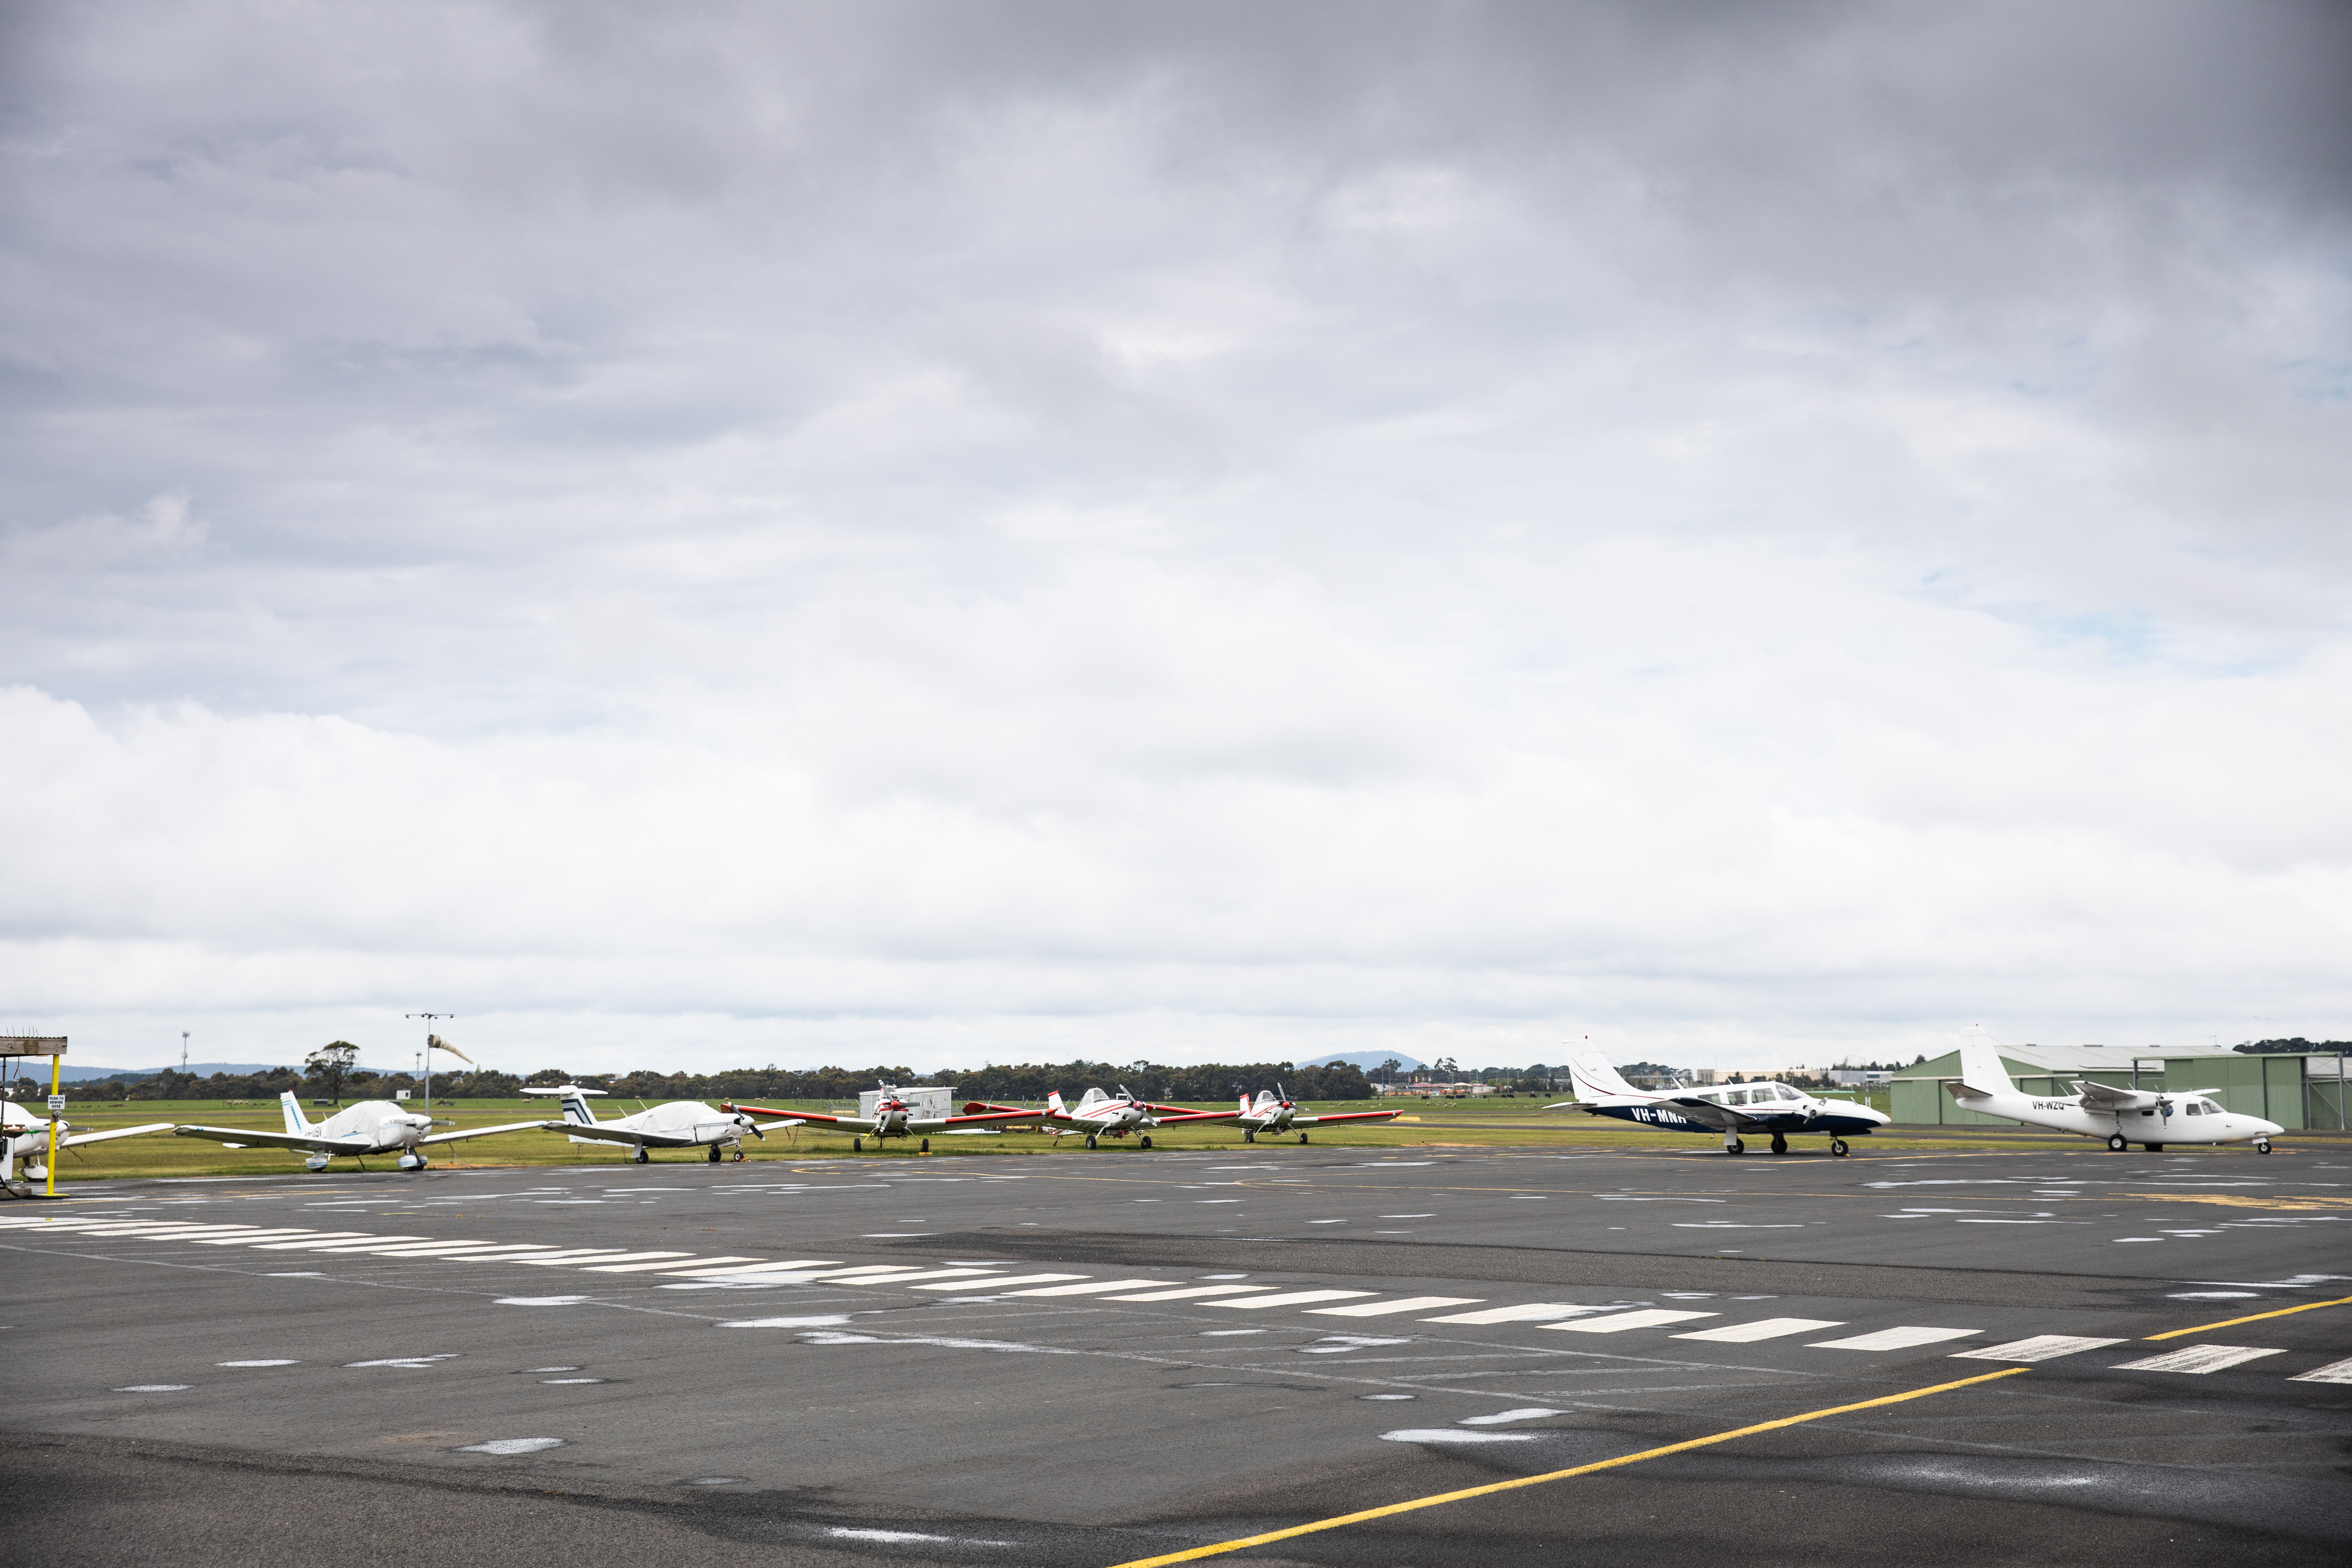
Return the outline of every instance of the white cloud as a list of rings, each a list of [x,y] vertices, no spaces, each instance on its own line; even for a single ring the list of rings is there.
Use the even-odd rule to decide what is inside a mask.
[[[126,1062],[196,1026],[215,1057],[286,1056],[322,1030],[396,1053],[412,1007],[455,1007],[505,1065],[1131,1056],[1280,1057],[1362,1046],[1524,1063],[1588,1029],[1633,1053],[1759,1066],[1847,1046],[1878,1055],[1979,1017],[2018,1038],[2169,1039],[2352,1027],[2341,971],[2352,848],[2334,796],[2348,753],[2344,171],[2313,74],[2332,25],[2180,6],[2128,29],[1870,6],[1700,25],[1631,11],[1393,10],[1349,30],[1262,13],[1014,10],[979,34],[961,7],[709,11],[678,25],[583,6],[441,5],[376,15],[230,6],[40,15],[20,23],[6,178],[21,236],[8,291],[0,848],[18,890],[0,960],[19,1005]]]

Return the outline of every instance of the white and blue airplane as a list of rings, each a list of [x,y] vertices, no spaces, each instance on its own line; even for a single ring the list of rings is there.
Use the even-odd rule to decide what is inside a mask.
[[[529,1124],[549,1131],[566,1132],[573,1143],[604,1142],[632,1147],[635,1163],[648,1163],[651,1150],[709,1147],[708,1162],[719,1163],[728,1150],[739,1163],[746,1157],[741,1140],[746,1132],[764,1142],[766,1131],[797,1124],[793,1119],[759,1123],[739,1108],[716,1110],[702,1101],[668,1101],[610,1121],[600,1121],[587,1100],[589,1096],[602,1096],[607,1091],[570,1084],[553,1087],[525,1087],[523,1094],[560,1096],[564,1119]]]
[[[47,1176],[47,1158],[49,1121],[11,1100],[0,1100],[0,1184],[14,1190],[18,1182],[17,1166],[21,1161],[25,1176],[38,1181]],[[114,1139],[171,1131],[173,1123],[158,1122],[91,1132],[71,1132],[72,1123],[58,1120],[57,1148],[70,1149]]]
[[[359,1101],[316,1124],[309,1121],[293,1091],[280,1094],[284,1131],[179,1124],[172,1129],[175,1135],[214,1141],[232,1149],[257,1146],[283,1148],[303,1154],[307,1170],[323,1172],[335,1157],[395,1153],[398,1170],[419,1173],[429,1166],[426,1146],[535,1128],[541,1123],[530,1121],[432,1133],[433,1118],[390,1100]]]
[[[2284,1131],[2279,1123],[2229,1110],[2209,1099],[2217,1089],[2163,1091],[2122,1089],[2080,1080],[2071,1083],[2076,1094],[2065,1097],[2031,1096],[2018,1090],[1990,1038],[1979,1028],[1963,1032],[1959,1048],[1961,1078],[1945,1082],[1945,1089],[1959,1107],[2022,1123],[2104,1139],[2111,1151],[2123,1152],[2134,1142],[2151,1152],[2161,1152],[2167,1143],[2204,1144],[2251,1142],[2263,1155],[2272,1152],[2271,1138]]]
[[[1790,1135],[1828,1135],[1832,1156],[1849,1155],[1847,1137],[1864,1135],[1892,1121],[1888,1115],[1856,1102],[1819,1099],[1776,1079],[1709,1088],[1680,1087],[1654,1093],[1634,1089],[1594,1047],[1583,1046],[1570,1049],[1570,1068],[1579,1099],[1544,1109],[1572,1108],[1669,1131],[1722,1134],[1727,1154],[1744,1153],[1744,1134],[1769,1135],[1772,1153],[1786,1153]]]

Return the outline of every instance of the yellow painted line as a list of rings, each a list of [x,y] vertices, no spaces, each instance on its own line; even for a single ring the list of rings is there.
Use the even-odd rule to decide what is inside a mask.
[[[2352,1304],[2352,1296],[2333,1300],[2305,1303],[2293,1307],[2146,1336],[2148,1341],[2158,1341],[2235,1326],[2240,1324],[2339,1305]]]
[[[2115,1193],[2114,1197],[2162,1202],[2185,1202],[2269,1211],[2309,1212],[2328,1212],[2352,1208],[2352,1197],[2315,1195],[2285,1195],[2272,1197],[2255,1197],[2228,1194],[2179,1193]]]
[[[1117,1564],[1114,1568],[1155,1568],[1222,1554],[1360,1522],[1457,1501],[1586,1475],[1835,1415],[1892,1405],[1995,1380],[2031,1370],[2021,1366],[1911,1391],[1769,1421],[1575,1468],[1479,1486],[1382,1506],[1244,1538]]]

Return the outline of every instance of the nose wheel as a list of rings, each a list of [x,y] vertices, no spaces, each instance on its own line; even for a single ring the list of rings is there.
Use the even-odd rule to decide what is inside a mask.
[[[2266,1137],[2256,1141],[2254,1145],[2258,1152],[2266,1155],[2272,1152],[2272,1144]]]
[[[1850,1147],[1844,1140],[1832,1138],[1830,1147],[1832,1157],[1847,1157],[1850,1153]]]

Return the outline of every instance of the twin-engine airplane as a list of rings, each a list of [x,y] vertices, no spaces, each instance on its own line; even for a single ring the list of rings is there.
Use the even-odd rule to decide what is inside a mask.
[[[1827,1134],[1832,1156],[1844,1157],[1851,1152],[1845,1137],[1864,1135],[1892,1121],[1889,1115],[1853,1102],[1818,1100],[1784,1083],[1767,1081],[1706,1089],[1682,1088],[1654,1093],[1635,1089],[1591,1047],[1574,1047],[1569,1055],[1571,1077],[1580,1099],[1544,1109],[1571,1108],[1672,1131],[1723,1134],[1726,1153],[1744,1153],[1743,1133],[1769,1134],[1773,1154],[1786,1153],[1790,1135]]]
[[[0,1184],[13,1184],[17,1180],[16,1163],[23,1160],[25,1175],[34,1181],[47,1177],[47,1156],[49,1123],[46,1118],[34,1116],[27,1108],[12,1100],[0,1100]],[[58,1148],[64,1149],[125,1137],[170,1131],[173,1123],[160,1122],[66,1136],[70,1122],[60,1121]]]
[[[599,1121],[586,1099],[607,1092],[569,1084],[557,1087],[526,1087],[522,1093],[562,1097],[563,1120],[523,1124],[568,1133],[572,1142],[606,1142],[633,1146],[635,1163],[646,1163],[651,1150],[709,1147],[709,1163],[720,1163],[723,1151],[731,1149],[735,1161],[746,1158],[740,1140],[746,1131],[764,1142],[765,1131],[792,1121],[754,1122],[751,1116],[730,1105],[717,1112],[701,1101],[668,1101],[612,1121]]]
[[[2278,1123],[2226,1110],[2204,1097],[2220,1091],[2202,1089],[2165,1092],[2118,1089],[2084,1080],[2072,1083],[2077,1094],[2062,1098],[2028,1096],[2017,1090],[1990,1039],[1973,1029],[1961,1037],[1961,1078],[1944,1086],[1960,1107],[2029,1124],[2104,1139],[2111,1151],[2123,1152],[2134,1142],[2151,1152],[2160,1152],[2167,1143],[2217,1144],[2251,1142],[2263,1155],[2272,1152],[2271,1137],[2284,1131]]]
[[[295,1093],[288,1090],[279,1097],[285,1129],[282,1133],[260,1130],[187,1125],[173,1126],[174,1135],[205,1139],[234,1148],[256,1146],[278,1147],[304,1153],[306,1169],[322,1172],[336,1156],[357,1157],[397,1152],[396,1168],[412,1173],[427,1169],[426,1146],[539,1127],[541,1123],[530,1121],[431,1133],[432,1119],[391,1101],[360,1101],[315,1124],[307,1120]]]
[[[772,1127],[814,1124],[824,1130],[853,1132],[853,1151],[861,1152],[866,1136],[880,1142],[890,1138],[920,1137],[920,1150],[929,1152],[929,1133],[953,1131],[1014,1121],[1039,1120],[1043,1111],[975,1104],[966,1107],[966,1114],[927,1118],[900,1098],[895,1086],[884,1084],[872,1117],[841,1116],[722,1102],[723,1110],[782,1118],[765,1125]]]
[[[1279,1084],[1276,1091],[1260,1090],[1254,1103],[1245,1093],[1239,1100],[1240,1111],[1234,1121],[1244,1130],[1244,1142],[1255,1142],[1260,1132],[1278,1134],[1297,1130],[1300,1144],[1308,1142],[1307,1128],[1328,1123],[1394,1120],[1401,1112],[1391,1110],[1382,1111],[1301,1114]]]

